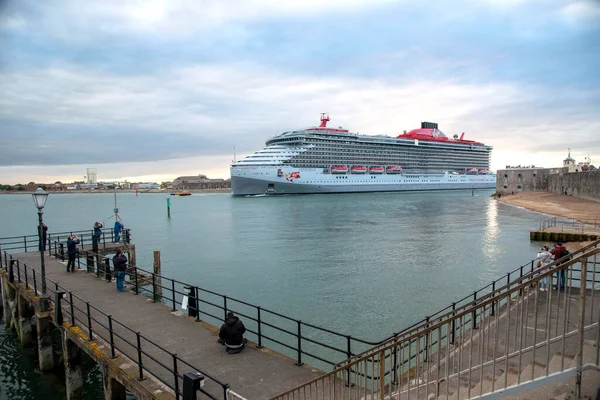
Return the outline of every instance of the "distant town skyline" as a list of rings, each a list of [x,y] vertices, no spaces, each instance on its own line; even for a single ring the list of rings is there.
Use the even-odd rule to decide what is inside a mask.
[[[9,0],[0,4],[0,144],[5,151],[0,159],[0,184],[81,180],[87,167],[98,169],[98,180],[167,181],[182,175],[205,174],[212,178],[228,178],[235,145],[238,159],[261,149],[268,138],[285,131],[317,125],[320,112],[330,112],[332,126],[342,126],[355,133],[396,135],[419,126],[421,121],[435,121],[447,135],[458,134],[494,146],[491,169],[495,170],[511,165],[561,166],[569,148],[578,163],[589,155],[596,166],[600,163],[600,120],[600,2],[593,0],[461,0],[454,2],[409,2],[401,0],[333,0],[324,3],[313,0],[148,1],[96,2]]]

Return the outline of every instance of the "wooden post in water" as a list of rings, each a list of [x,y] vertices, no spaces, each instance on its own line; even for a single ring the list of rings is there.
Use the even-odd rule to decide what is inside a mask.
[[[167,208],[168,218],[170,218],[170,198],[167,198]]]
[[[155,301],[162,298],[162,287],[161,270],[160,251],[154,249],[154,258],[153,271],[155,275],[154,286],[154,292],[156,295]]]

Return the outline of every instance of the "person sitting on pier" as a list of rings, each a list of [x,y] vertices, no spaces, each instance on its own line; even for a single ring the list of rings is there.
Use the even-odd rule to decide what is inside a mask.
[[[117,250],[116,254],[113,258],[113,263],[114,273],[116,280],[116,286],[119,293],[125,291],[123,285],[127,267],[127,259],[121,250]]]
[[[75,266],[75,260],[77,253],[77,246],[80,242],[77,235],[69,236],[68,235],[67,246],[68,259],[66,271],[69,272],[74,272]]]
[[[117,215],[116,220],[114,226],[114,243],[118,243],[119,241],[121,231],[124,227],[119,217]]]
[[[222,326],[219,333],[219,340],[218,342],[224,345],[228,354],[235,354],[241,352],[245,346],[246,340],[243,336],[246,330],[245,326],[239,318],[232,312],[228,312],[226,320]]]

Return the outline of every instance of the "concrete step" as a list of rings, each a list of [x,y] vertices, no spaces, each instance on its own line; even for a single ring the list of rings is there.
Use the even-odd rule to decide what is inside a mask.
[[[532,371],[533,373],[533,379],[535,379],[544,376],[546,373],[546,366],[543,362],[535,361],[529,364],[528,364],[526,368],[521,372],[519,381],[520,383],[527,382],[532,380]]]
[[[552,358],[548,364],[547,371],[548,375],[568,369],[575,358],[576,357],[568,355],[564,355],[558,351]],[[563,364],[565,368],[560,368]],[[563,363],[563,357],[564,358],[564,365]]]
[[[475,383],[471,386],[470,397],[480,396],[479,395],[481,389],[479,385],[483,386],[483,394],[491,392],[493,382],[494,384],[494,391],[504,387],[504,380],[507,375],[507,387],[516,384],[520,373],[513,367],[509,366],[508,373],[504,372],[497,377],[495,382],[492,375],[485,375],[483,382]],[[469,398],[469,390],[467,385],[463,383],[460,387],[460,391],[455,391],[448,396],[448,400],[465,400]],[[446,395],[444,394],[438,397],[438,400],[446,400]]]
[[[596,361],[598,346],[597,342],[593,340],[585,339],[583,347],[583,357],[582,364],[584,365],[590,363],[595,363]],[[573,368],[577,367],[577,358],[575,357],[568,368]]]

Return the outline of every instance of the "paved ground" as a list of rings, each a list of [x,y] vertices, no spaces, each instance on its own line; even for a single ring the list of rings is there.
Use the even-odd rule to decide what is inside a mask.
[[[257,349],[250,344],[241,354],[227,355],[223,347],[217,343],[216,329],[208,324],[195,322],[191,319],[171,313],[169,308],[159,303],[153,303],[146,297],[127,292],[117,293],[114,282],[109,283],[85,272],[85,264],[82,259],[82,270],[72,273],[66,273],[65,264],[51,257],[46,256],[46,276],[108,315],[112,315],[116,347],[132,359],[137,360],[135,332],[139,332],[149,340],[142,339],[143,364],[165,383],[173,385],[174,377],[159,363],[172,368],[173,358],[152,345],[151,341],[158,344],[208,375],[230,384],[231,389],[249,399],[264,399],[320,376],[322,372],[307,366],[296,366],[295,361],[266,349]],[[104,338],[108,338],[108,319],[92,307],[92,330]],[[40,289],[39,276],[40,252],[31,252],[12,255],[38,271],[38,290]],[[85,301],[74,299],[76,321],[83,329],[87,324]],[[222,388],[207,380],[206,389],[221,397]],[[193,369],[179,361],[178,369],[182,374]],[[65,320],[70,320],[70,315],[65,312]],[[121,326],[118,321],[132,329]],[[68,305],[62,308],[68,312]],[[31,274],[28,279],[31,285]],[[52,284],[49,289],[55,290]]]

